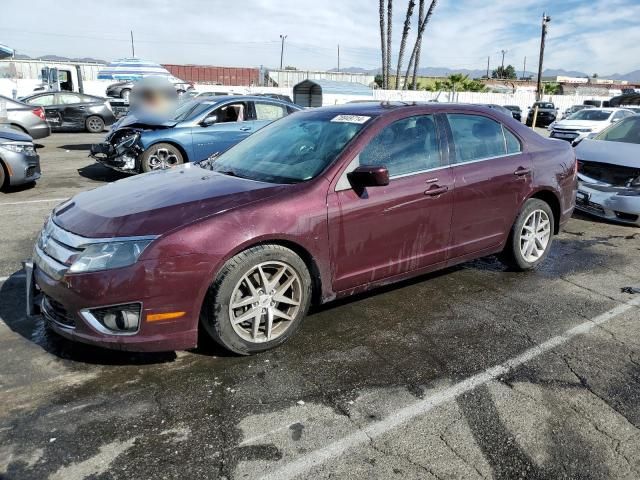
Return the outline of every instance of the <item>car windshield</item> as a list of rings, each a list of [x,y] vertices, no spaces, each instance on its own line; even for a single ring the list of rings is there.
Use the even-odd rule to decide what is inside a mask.
[[[536,106],[540,109],[553,109],[555,108],[553,103],[537,103],[532,107],[535,108]]]
[[[173,114],[172,119],[175,121],[183,121],[197,116],[211,108],[213,104],[209,102],[203,102],[196,100],[192,100],[184,103],[177,107]]]
[[[568,119],[573,120],[603,121],[608,119],[612,112],[608,111],[589,109],[583,109],[571,115]]]
[[[308,111],[291,115],[275,122],[257,132],[224,153],[216,159],[211,168],[215,171],[232,175],[270,183],[296,183],[312,179],[327,167],[372,117],[367,116],[343,115],[332,112],[318,112]]]
[[[603,131],[595,137],[595,140],[600,140],[618,142],[640,144],[640,116],[631,116],[611,126]]]

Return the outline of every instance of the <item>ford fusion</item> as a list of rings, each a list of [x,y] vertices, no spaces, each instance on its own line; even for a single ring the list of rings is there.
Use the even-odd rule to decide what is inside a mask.
[[[311,304],[326,302],[486,255],[497,254],[516,270],[533,269],[546,259],[555,236],[573,212],[576,190],[576,159],[569,143],[544,138],[507,116],[486,107],[467,105],[417,105],[369,102],[306,110],[274,122],[214,159],[125,179],[78,195],[58,206],[49,217],[35,245],[33,263],[27,265],[28,307],[39,308],[54,331],[72,340],[112,348],[142,351],[163,351],[196,347],[200,330],[234,353],[249,354],[280,346],[298,330]]]

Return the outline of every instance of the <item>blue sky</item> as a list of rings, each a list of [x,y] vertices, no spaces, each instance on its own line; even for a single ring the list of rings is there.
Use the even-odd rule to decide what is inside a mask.
[[[378,67],[379,60],[378,2],[371,0],[236,0],[232,2],[225,0],[111,0],[98,2],[94,0],[3,0],[0,22],[0,41],[28,55],[56,54],[70,56],[90,56],[108,60],[130,55],[129,30],[134,29],[137,55],[162,63],[187,63],[248,66],[278,66],[280,51],[279,34],[287,34],[284,63],[305,69],[329,69],[337,65],[337,44],[341,49],[341,66]],[[536,70],[542,12],[546,11],[552,18],[549,30],[545,68],[561,68],[602,75],[640,70],[640,30],[636,21],[640,16],[640,0],[492,0],[440,0],[425,36],[421,66],[484,69],[488,55],[494,67],[501,61],[500,50],[507,50],[505,61],[520,70],[526,55],[528,70]],[[403,0],[395,0],[394,47],[397,52],[407,1]]]

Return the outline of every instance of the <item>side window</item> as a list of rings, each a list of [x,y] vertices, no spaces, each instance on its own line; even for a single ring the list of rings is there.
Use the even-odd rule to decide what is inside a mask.
[[[359,165],[371,165],[386,166],[391,177],[414,173],[441,166],[440,153],[435,122],[431,115],[409,117],[395,122],[387,126],[376,135],[362,151],[359,156]]]
[[[505,155],[507,150],[501,124],[484,116],[463,114],[448,114],[447,116],[452,132],[455,149],[455,156],[452,163],[458,164],[488,158]]]
[[[258,121],[263,120],[272,121],[283,117],[287,115],[286,109],[283,106],[271,103],[255,102],[256,117]]]
[[[43,106],[49,106],[54,104],[54,96],[55,95],[51,94],[49,95],[44,95],[31,99],[26,102],[30,104],[30,105]]]
[[[503,125],[503,131],[506,143],[507,154],[515,154],[521,152],[522,148],[520,142],[514,134],[513,134],[507,129]]]
[[[58,104],[66,105],[69,104],[75,104],[82,103],[83,99],[79,96],[81,95],[71,94],[57,94],[58,98]]]
[[[229,104],[221,107],[213,113],[218,116],[217,123],[241,122],[246,120],[247,113],[247,109],[245,103],[235,103],[233,104]]]

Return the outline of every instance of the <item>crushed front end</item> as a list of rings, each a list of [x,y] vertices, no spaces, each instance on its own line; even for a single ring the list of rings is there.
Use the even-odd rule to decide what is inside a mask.
[[[114,131],[108,135],[103,143],[93,144],[90,151],[90,156],[100,163],[115,170],[127,173],[137,173],[139,170],[139,157],[143,153],[144,149],[140,141],[141,131],[137,129],[129,128],[123,128]]]
[[[578,160],[578,175],[579,183],[576,201],[576,208],[585,212],[613,221],[640,226],[640,167],[633,167],[588,161]]]

